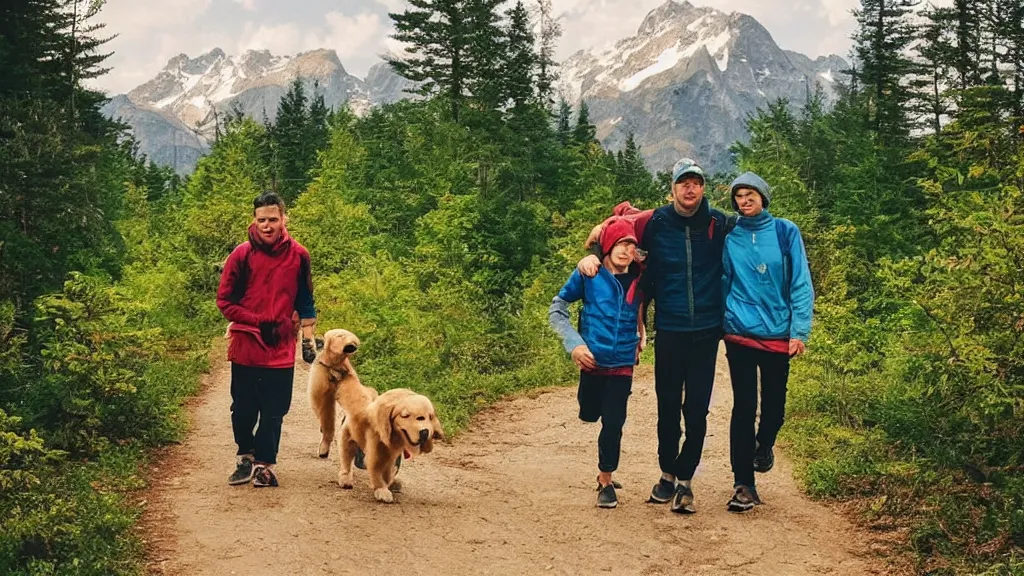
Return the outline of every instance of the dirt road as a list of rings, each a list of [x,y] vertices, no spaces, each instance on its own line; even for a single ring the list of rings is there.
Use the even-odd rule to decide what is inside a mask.
[[[375,503],[364,472],[357,470],[355,490],[339,489],[335,453],[326,461],[315,457],[319,429],[305,399],[306,365],[297,368],[292,410],[285,420],[278,471],[281,488],[228,487],[234,452],[229,416],[229,366],[217,363],[192,411],[192,430],[185,443],[169,449],[149,494],[144,524],[152,574],[176,575],[311,575],[332,574],[421,575],[617,574],[626,575],[851,575],[883,573],[880,563],[867,552],[866,538],[836,512],[803,496],[792,479],[790,465],[781,454],[773,471],[757,478],[764,505],[743,516],[725,511],[732,484],[727,450],[731,391],[724,356],[720,363],[703,460],[694,481],[698,514],[685,517],[644,501],[659,473],[656,457],[656,408],[650,367],[642,367],[635,379],[617,479],[623,484],[617,510],[595,508],[597,424],[585,424],[576,419],[575,389],[563,388],[531,393],[485,409],[457,439],[403,465],[399,476],[405,484],[394,505]]]

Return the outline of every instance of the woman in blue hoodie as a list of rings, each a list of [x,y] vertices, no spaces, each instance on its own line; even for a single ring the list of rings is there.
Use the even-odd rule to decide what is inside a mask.
[[[746,511],[761,503],[755,487],[754,473],[770,471],[774,463],[773,445],[783,423],[790,359],[804,352],[811,327],[814,293],[803,241],[798,227],[790,221],[772,216],[767,209],[771,200],[770,186],[752,171],[738,177],[731,185],[732,204],[739,214],[736,226],[726,238],[723,256],[724,336],[734,396],[730,433],[730,452],[735,491],[727,509],[736,512]],[[761,378],[761,416],[759,428],[755,435],[755,420],[758,402],[758,370]]]
[[[600,237],[603,265],[594,277],[587,277],[575,270],[549,307],[549,323],[562,339],[565,348],[581,371],[578,392],[579,418],[587,423],[601,420],[602,426],[598,439],[598,507],[613,508],[618,505],[612,474],[618,467],[623,426],[625,422],[627,401],[631,391],[633,368],[643,347],[644,329],[637,319],[642,298],[637,289],[639,267],[634,261],[637,241],[632,222],[620,218],[607,223]],[[578,332],[570,323],[569,304],[579,300],[583,301]]]

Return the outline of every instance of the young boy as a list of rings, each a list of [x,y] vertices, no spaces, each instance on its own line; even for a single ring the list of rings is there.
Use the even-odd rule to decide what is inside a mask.
[[[627,400],[631,392],[633,368],[643,347],[643,324],[638,322],[638,313],[642,299],[637,287],[639,268],[634,262],[637,241],[632,223],[621,217],[608,222],[600,236],[603,265],[592,279],[575,270],[549,307],[549,322],[562,339],[565,348],[581,371],[578,391],[579,419],[588,422],[602,421],[602,428],[598,438],[598,508],[613,508],[618,505],[612,474],[618,467],[622,430],[626,417]],[[569,303],[583,299],[579,333],[569,321]]]
[[[287,221],[285,203],[275,192],[265,192],[254,200],[253,221],[248,230],[248,241],[239,245],[226,260],[217,295],[217,306],[230,323],[228,357],[231,364],[232,425],[237,449],[236,471],[228,478],[229,485],[242,485],[251,482],[256,487],[277,487],[278,482],[274,468],[280,440],[283,418],[290,409],[293,383],[297,329],[294,316],[298,316],[303,332],[302,358],[308,363],[314,362],[316,353],[313,341],[316,319],[308,251],[289,236],[285,226]]]

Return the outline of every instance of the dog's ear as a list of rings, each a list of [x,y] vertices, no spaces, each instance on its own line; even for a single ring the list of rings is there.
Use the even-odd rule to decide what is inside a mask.
[[[370,423],[382,442],[386,445],[391,446],[391,439],[393,432],[393,414],[395,406],[395,401],[391,398],[382,395],[372,402],[370,408]]]
[[[444,431],[440,422],[435,413],[431,413],[430,418],[431,426],[433,430],[432,439],[444,440],[444,435]]]

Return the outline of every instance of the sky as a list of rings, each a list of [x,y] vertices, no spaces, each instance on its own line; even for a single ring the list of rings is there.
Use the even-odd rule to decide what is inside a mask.
[[[111,94],[124,93],[155,76],[173,56],[184,53],[193,58],[218,46],[231,56],[249,49],[267,49],[276,54],[291,54],[317,48],[334,48],[348,72],[360,77],[392,46],[389,11],[403,11],[406,0],[108,0],[96,20],[107,23],[105,32],[117,36],[104,47],[113,53],[105,64],[113,69],[93,84]],[[849,38],[856,25],[850,10],[859,5],[859,0],[690,0],[693,5],[714,7],[722,11],[746,13],[760,21],[782,48],[801,52],[813,58],[834,53],[847,58],[852,42]],[[561,60],[580,49],[606,45],[635,33],[646,14],[666,0],[553,0],[554,9],[561,17],[563,33],[557,50]]]

